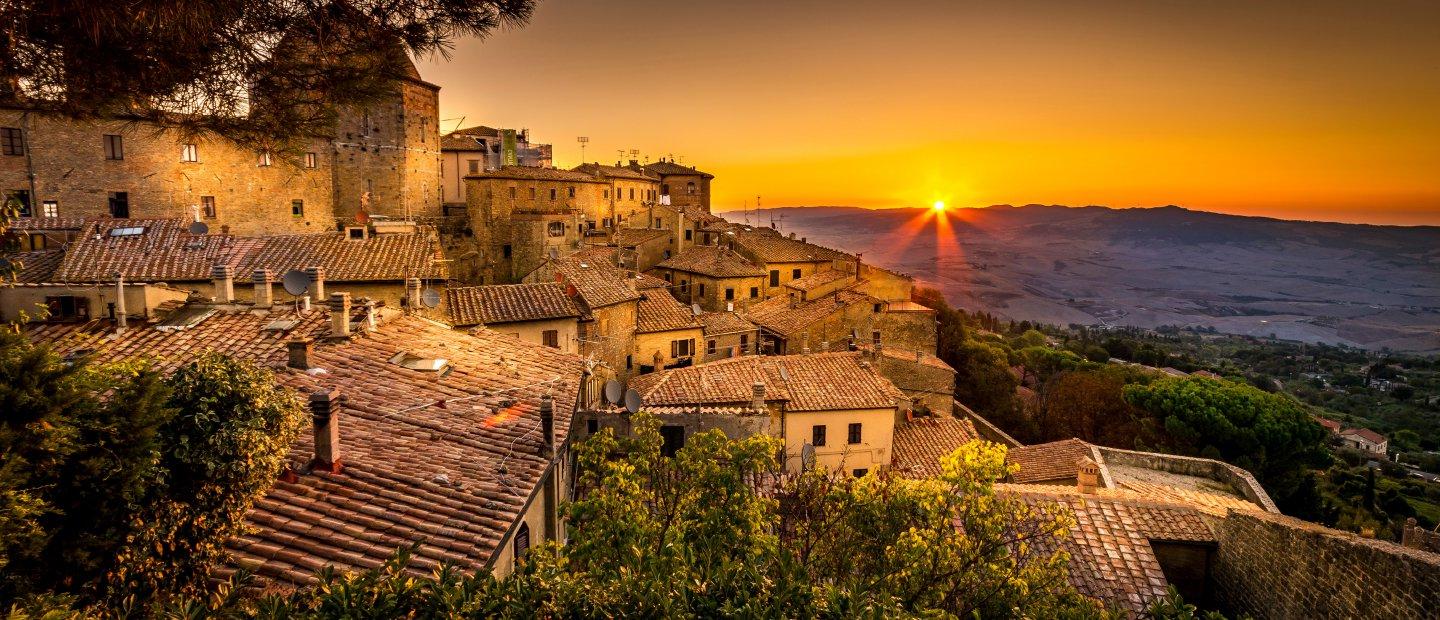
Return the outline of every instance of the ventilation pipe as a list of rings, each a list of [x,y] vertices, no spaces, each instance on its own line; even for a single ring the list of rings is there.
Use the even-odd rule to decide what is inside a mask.
[[[542,456],[550,456],[554,454],[555,444],[554,419],[554,410],[552,397],[548,394],[541,396],[539,409],[543,439]]]
[[[125,303],[125,286],[123,274],[116,272],[116,292],[115,313],[116,327],[117,331],[124,331],[127,327],[127,315]]]
[[[421,280],[418,278],[407,278],[405,282],[406,288],[406,305],[411,312],[417,312],[422,309],[421,296]]]

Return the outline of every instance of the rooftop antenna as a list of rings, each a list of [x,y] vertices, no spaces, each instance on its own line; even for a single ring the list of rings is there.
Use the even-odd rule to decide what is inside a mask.
[[[576,138],[578,143],[579,143],[581,151],[581,164],[585,163],[585,149],[587,144],[590,140],[590,138],[586,136],[580,136]]]
[[[617,149],[617,163],[623,160],[626,152],[625,149]]]
[[[629,150],[629,154],[632,159],[638,159],[640,153],[639,149],[633,148]]]

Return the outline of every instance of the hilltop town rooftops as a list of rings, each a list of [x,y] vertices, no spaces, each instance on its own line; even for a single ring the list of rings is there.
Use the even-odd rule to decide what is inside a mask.
[[[795,301],[785,297],[776,297],[751,305],[745,313],[747,319],[771,331],[788,338],[798,337],[813,325],[831,316],[838,311],[855,305],[879,303],[878,299],[856,291],[840,290],[833,294],[806,301]]]
[[[604,183],[602,179],[588,173],[562,169],[524,166],[504,166],[496,170],[465,175],[466,179],[500,179],[595,183]]]
[[[566,293],[565,286],[559,283],[539,283],[533,284],[494,285],[463,287],[448,287],[446,294],[451,322],[458,326],[581,317],[581,309]]]
[[[549,262],[559,277],[561,282],[574,286],[588,308],[598,308],[640,299],[637,281],[630,273],[617,267],[611,262],[613,253],[583,251],[553,260]],[[596,248],[602,250],[612,248]]]
[[[585,163],[570,169],[576,172],[608,178],[614,178],[645,181],[658,182],[658,176],[635,170],[622,166],[612,166],[595,163]]]
[[[694,175],[709,179],[713,179],[715,175],[702,171],[698,171],[694,166],[686,166],[662,159],[657,161],[643,164],[646,171],[662,175]]]
[[[752,254],[756,260],[765,263],[812,262],[822,262],[838,260],[853,261],[853,256],[801,240],[789,238],[770,228],[742,228],[733,231],[733,238],[735,244]]]
[[[752,332],[758,328],[735,312],[704,312],[697,317],[703,328],[705,337],[708,336]]]
[[[417,545],[408,571],[421,576],[447,561],[466,571],[486,569],[510,528],[534,497],[551,460],[544,456],[538,405],[543,394],[553,394],[556,445],[565,442],[583,371],[582,359],[481,328],[469,334],[421,318],[387,314],[374,331],[337,343],[328,339],[328,310],[259,312],[243,308],[214,308],[183,329],[132,328],[116,334],[106,322],[33,325],[25,330],[32,340],[52,344],[60,356],[84,350],[98,361],[151,358],[160,370],[170,372],[208,350],[238,357],[275,369],[277,382],[303,394],[332,389],[340,390],[339,433],[344,466],[342,473],[309,470],[315,436],[307,423],[288,455],[294,482],[280,480],[246,515],[252,531],[226,544],[232,558],[219,574],[224,578],[243,568],[270,582],[291,585],[314,583],[316,570],[329,564],[342,571],[360,571],[381,565],[400,547]],[[409,369],[389,361],[399,353],[447,360],[448,374]],[[316,339],[308,357],[309,372],[287,366],[287,340]]]
[[[965,443],[980,439],[979,435],[970,419],[941,416],[919,418],[895,425],[892,458],[892,465],[900,475],[916,478],[929,478],[941,475],[940,459],[948,455]]]
[[[215,264],[231,265],[238,281],[247,281],[255,269],[269,269],[277,280],[288,270],[324,267],[328,281],[398,281],[406,278],[443,279],[448,276],[439,242],[430,228],[419,232],[367,235],[365,239],[350,239],[345,232],[282,235],[265,237],[241,237],[219,234],[194,235],[188,232],[188,224],[178,219],[128,220],[101,219],[87,223],[83,234],[72,241],[52,279],[65,282],[111,281],[118,272],[131,281],[209,281]]]
[[[711,245],[698,245],[687,249],[659,263],[654,267],[682,271],[715,277],[764,277],[765,271],[729,248]]]
[[[766,402],[784,402],[786,410],[794,412],[857,409],[892,408],[905,397],[893,384],[882,376],[856,351],[780,356],[744,356],[683,368],[667,370],[639,376],[630,381],[630,387],[638,392],[645,406],[744,405],[752,402],[754,383],[764,383]]]
[[[661,290],[643,294],[638,305],[636,333],[649,333],[701,327],[691,308],[680,303],[667,292]]]

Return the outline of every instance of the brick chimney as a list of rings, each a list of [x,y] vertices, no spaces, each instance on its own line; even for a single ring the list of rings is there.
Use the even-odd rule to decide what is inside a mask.
[[[267,308],[273,306],[273,300],[272,275],[270,270],[261,268],[254,271],[253,276],[254,300],[254,306],[258,308]]]
[[[125,304],[125,286],[123,274],[116,272],[116,279],[115,323],[117,331],[123,331],[127,328],[128,324],[127,310]]]
[[[339,427],[341,393],[339,389],[329,388],[310,393],[309,404],[312,417],[314,437],[314,457],[311,463],[312,470],[324,471],[337,474],[343,470],[342,455]]]
[[[753,383],[752,388],[752,408],[757,412],[763,412],[766,410],[765,399],[766,388],[763,382],[758,381]]]
[[[543,441],[542,456],[550,456],[554,454],[555,443],[553,398],[548,394],[544,394],[541,398],[539,409]]]
[[[331,316],[331,335],[335,337],[350,337],[350,323],[349,319],[351,302],[349,292],[337,292],[330,295],[328,304]]]
[[[212,268],[212,280],[216,301],[220,303],[234,303],[234,293],[233,281],[234,277],[233,270],[228,264],[215,264]]]
[[[407,278],[405,282],[406,288],[406,305],[411,312],[417,312],[422,309],[421,298],[421,280],[418,278]]]
[[[316,266],[308,267],[304,270],[307,276],[309,283],[309,291],[310,297],[318,302],[322,302],[326,299],[325,288],[325,271],[323,267]]]
[[[1080,493],[1091,494],[1095,493],[1098,487],[1100,470],[1098,464],[1088,457],[1081,457],[1077,462],[1077,489]]]
[[[313,339],[296,339],[287,341],[287,348],[288,356],[287,367],[303,370],[307,370],[311,367],[310,362],[311,355],[313,352]]]

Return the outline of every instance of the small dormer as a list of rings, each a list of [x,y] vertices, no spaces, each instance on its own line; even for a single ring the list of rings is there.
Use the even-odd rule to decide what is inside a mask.
[[[364,240],[368,238],[369,233],[367,227],[363,226],[347,226],[345,229],[346,240]]]

